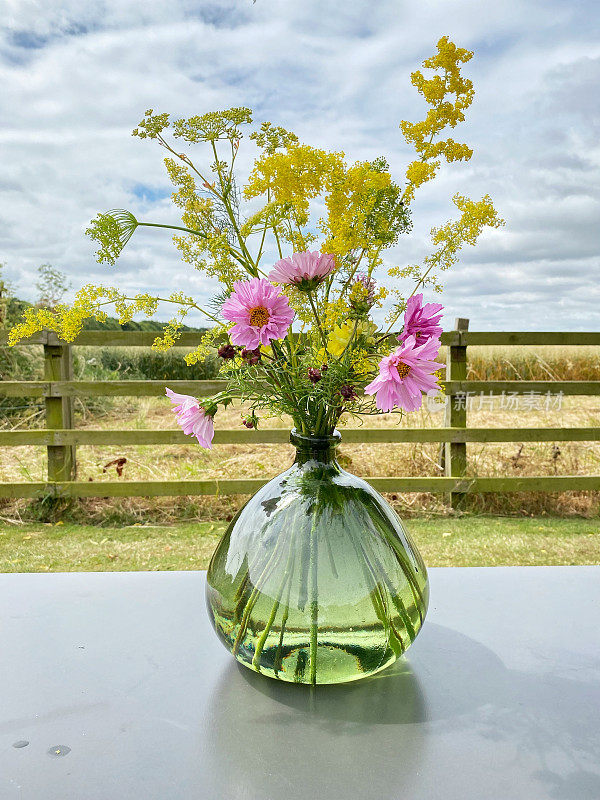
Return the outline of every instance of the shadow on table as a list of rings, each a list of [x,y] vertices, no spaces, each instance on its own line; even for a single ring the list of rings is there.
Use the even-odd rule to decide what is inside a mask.
[[[406,724],[419,723],[463,713],[489,700],[489,687],[503,681],[506,670],[499,658],[491,651],[472,639],[455,631],[429,622],[408,654],[387,669],[369,678],[344,684],[309,687],[272,680],[234,662],[231,670],[240,673],[233,680],[241,678],[255,690],[276,702],[324,719],[369,725]],[[484,674],[487,682],[482,684]]]
[[[570,677],[508,669],[496,654],[478,642],[452,629],[428,622],[406,657],[374,677],[344,685],[309,687],[280,682],[262,676],[232,661],[220,677],[206,723],[211,729],[213,756],[226,772],[231,797],[270,797],[300,783],[307,788],[304,796],[375,796],[373,781],[381,783],[382,796],[409,796],[419,784],[419,773],[434,755],[442,738],[474,748],[483,768],[493,773],[497,766],[496,749],[503,746],[520,755],[514,766],[525,785],[544,786],[549,797],[565,800],[600,797],[597,751],[600,739],[595,715],[600,704],[600,684],[585,679],[576,662],[565,662],[564,671]]]
[[[221,782],[213,788],[228,797],[269,798],[277,796],[345,798],[352,797],[412,797],[416,791],[421,770],[431,744],[426,725],[420,724],[432,719],[432,714],[460,715],[482,702],[471,686],[476,675],[500,673],[504,669],[499,659],[482,645],[452,630],[428,623],[410,652],[410,659],[403,658],[393,666],[370,678],[342,685],[310,687],[277,681],[260,675],[232,661],[220,677],[205,720],[210,749]]]

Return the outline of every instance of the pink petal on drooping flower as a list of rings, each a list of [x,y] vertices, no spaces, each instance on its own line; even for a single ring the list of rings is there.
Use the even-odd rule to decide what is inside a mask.
[[[279,284],[298,284],[304,281],[314,281],[316,286],[335,269],[335,260],[333,254],[322,254],[317,251],[313,252],[307,252],[296,253],[277,262],[269,274],[269,280]]]
[[[166,387],[165,392],[174,405],[172,410],[176,415],[177,421],[186,435],[194,435],[202,447],[212,450],[212,442],[214,435],[214,423],[213,419],[200,404],[197,398],[187,395],[177,393]]]
[[[404,324],[403,331],[399,334],[398,339],[405,342],[409,336],[413,336],[419,341],[423,341],[430,338],[439,339],[442,333],[442,329],[439,323],[443,314],[443,305],[436,303],[428,303],[423,306],[423,294],[412,295],[408,300],[404,316]]]
[[[221,312],[226,319],[235,323],[230,332],[231,343],[253,350],[261,345],[268,345],[271,341],[283,338],[287,332],[294,317],[294,312],[289,305],[288,297],[280,295],[278,289],[265,279],[254,278],[248,281],[238,281],[234,283],[234,291],[224,304]]]
[[[442,365],[435,360],[439,352],[440,340],[431,338],[418,345],[414,336],[409,336],[395,351],[381,360],[379,366],[379,374],[365,389],[365,394],[375,395],[376,406],[382,411],[388,412],[397,407],[409,412],[421,407],[423,394],[437,388],[437,380],[434,374]]]

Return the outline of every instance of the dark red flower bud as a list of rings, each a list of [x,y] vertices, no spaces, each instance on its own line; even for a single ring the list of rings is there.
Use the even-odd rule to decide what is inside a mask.
[[[255,365],[260,362],[261,358],[260,348],[258,348],[251,350],[244,348],[241,353],[242,359],[249,365]]]
[[[324,374],[328,369],[328,365],[325,363],[321,365],[321,372]]]
[[[322,374],[321,370],[314,368],[310,368],[308,371],[308,376],[311,382],[316,384],[318,382],[322,379]]]
[[[236,347],[229,343],[220,347],[218,351],[218,356],[224,359],[230,359],[234,358],[237,352]]]
[[[341,396],[347,401],[354,400],[357,396],[357,394],[354,387],[346,384],[341,386],[339,390]]]
[[[246,428],[251,429],[257,429],[259,422],[259,418],[254,411],[246,417],[242,416],[242,423]]]

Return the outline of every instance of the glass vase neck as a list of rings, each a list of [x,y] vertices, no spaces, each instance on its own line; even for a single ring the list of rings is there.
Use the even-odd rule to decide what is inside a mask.
[[[296,429],[293,429],[290,434],[290,442],[296,447],[296,456],[295,463],[302,464],[312,461],[326,464],[335,462],[336,458],[336,450],[342,438],[340,432],[335,430],[331,436],[324,436],[306,435],[298,433]]]

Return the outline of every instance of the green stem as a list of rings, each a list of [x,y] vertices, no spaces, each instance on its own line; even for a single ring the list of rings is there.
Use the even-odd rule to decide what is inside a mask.
[[[277,593],[275,599],[269,618],[261,635],[257,643],[252,663],[253,667],[260,672],[260,658],[266,641],[276,617],[281,601],[282,596],[287,582],[291,583],[291,567],[294,557],[294,520],[290,520],[290,524],[291,530],[289,531],[290,547],[288,558],[283,577]]]
[[[196,309],[205,315],[205,316],[221,326],[223,323],[204,309],[193,302],[189,302],[168,298],[158,296],[154,296],[154,299],[160,302],[172,303],[175,304],[185,306]],[[97,303],[97,307],[115,304],[116,300],[114,299],[110,299],[105,301]],[[117,299],[128,301],[134,301],[138,299],[136,296],[130,296],[122,295]],[[156,331],[158,335],[161,331]]]
[[[373,552],[372,557],[378,572],[381,576],[386,586],[393,604],[398,612],[406,631],[410,641],[412,643],[416,637],[417,633],[404,604],[398,595],[397,590],[380,560],[377,555]],[[365,545],[365,558],[367,558],[366,549],[369,545]],[[402,639],[400,638],[403,647]]]
[[[208,239],[207,235],[199,231],[192,229],[186,227],[166,224],[139,222],[136,224],[138,226],[178,230],[198,236],[204,239]],[[242,266],[246,268],[246,264],[241,254],[233,247],[229,244],[229,251],[234,259]]]
[[[289,616],[289,609],[293,572],[295,561],[295,551],[289,571],[289,579],[284,610],[282,618],[280,634],[274,661],[274,670],[276,674],[282,668],[282,659],[283,641],[288,618]]]
[[[411,298],[415,294],[418,289],[424,282],[428,274],[430,273],[434,266],[434,264],[431,264],[416,284],[413,289],[407,300]],[[385,339],[389,334],[393,326],[404,311],[399,311],[392,319],[385,333],[376,343],[377,344]]]
[[[284,258],[283,257],[282,249],[276,225],[273,225],[273,230],[277,245],[280,259]]]
[[[388,634],[388,643],[397,656],[402,654],[406,649],[402,636],[395,626],[388,605],[385,592],[379,581],[378,574],[383,578],[390,598],[394,604],[395,592],[387,576],[382,571],[381,564],[377,561],[377,570],[373,565],[363,544],[363,536],[355,537],[353,529],[349,528],[349,534],[365,577],[365,583],[367,587],[372,584],[373,588],[370,594],[374,610]],[[399,648],[391,637],[392,632],[397,641]]]
[[[218,168],[219,160],[214,140],[210,140],[217,167],[217,173],[221,190],[221,199],[225,207],[226,211],[239,243],[242,254],[247,260],[248,270],[253,277],[258,277],[258,272],[257,267],[248,250],[244,239],[242,236],[229,201],[229,186],[225,186],[223,176],[220,168]]]
[[[295,388],[291,379],[288,375],[285,370],[281,370],[278,374],[283,376],[284,379],[289,388],[290,394],[287,393],[283,386],[283,382],[279,378],[272,369],[266,371],[273,381],[281,390],[284,395],[289,401],[291,405],[295,405],[299,412],[303,414],[295,402]],[[277,341],[273,340],[271,344],[273,351],[277,356],[279,358],[284,359],[284,355]],[[307,426],[310,430],[310,419],[306,416],[302,423],[303,431]]]
[[[264,579],[268,571],[271,567],[276,555],[278,555],[278,540],[275,545],[271,554],[249,597],[244,609],[239,629],[232,648],[232,652],[235,656],[239,649],[241,643],[245,635],[252,610],[259,596],[264,583]]]
[[[193,234],[201,237],[207,239],[206,234],[196,230],[181,226],[167,224],[151,223],[143,222],[139,222],[136,224],[140,227],[150,227],[170,229],[178,230]]]
[[[318,550],[317,521],[319,509],[319,494],[317,489],[310,534],[310,562],[309,566],[310,576],[310,610],[311,614],[310,637],[310,683],[316,686],[317,662],[318,632],[318,617],[319,613],[318,598]]]
[[[325,352],[325,357],[327,354],[327,343],[326,339],[321,323],[315,303],[312,295],[312,291],[307,291],[307,294],[315,319],[320,336]]]
[[[252,662],[252,666],[258,671],[260,672],[260,659],[264,645],[268,636],[276,616],[280,603],[282,594],[285,587],[285,580],[287,580],[287,575],[285,575],[279,590],[278,595],[272,608],[271,613],[263,631],[257,643]]]
[[[394,545],[393,537],[386,536],[385,531],[382,527],[377,526],[379,533],[389,544],[399,566],[406,579],[411,591],[420,622],[422,625],[424,617],[422,609],[424,605],[422,594],[414,579],[409,565],[406,564],[403,556]],[[395,606],[403,620],[411,641],[412,642],[416,636],[416,632],[403,602],[398,596],[393,583],[383,565],[379,560],[376,554],[373,555],[377,566],[387,586]]]
[[[357,271],[361,261],[366,251],[365,248],[363,248],[357,261],[352,271],[340,290],[339,295],[340,299],[342,297],[345,291],[349,286]]]

